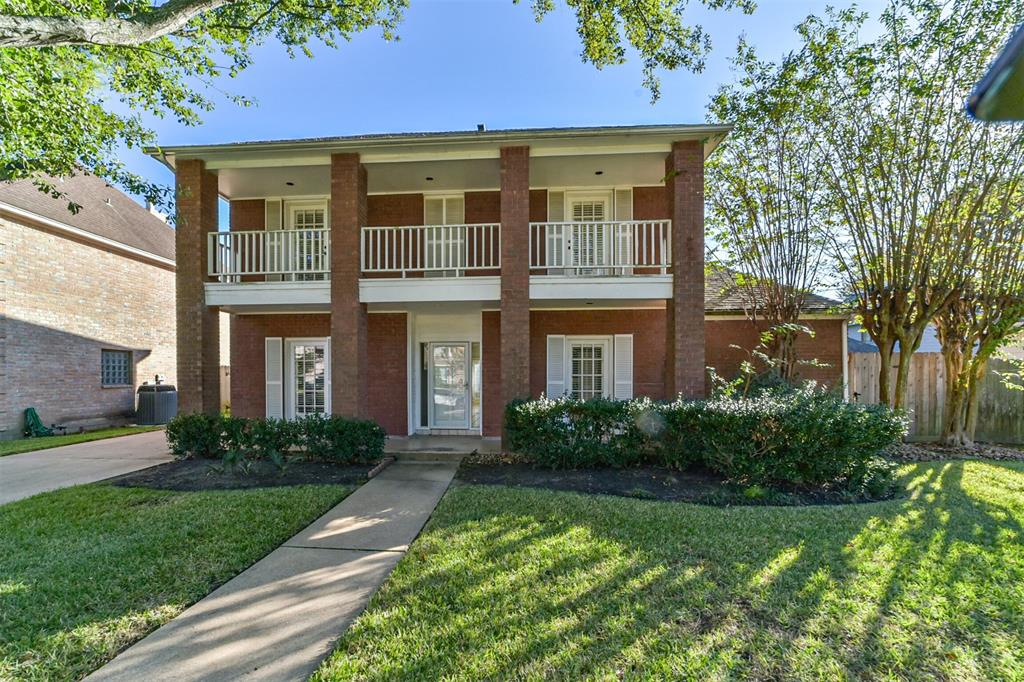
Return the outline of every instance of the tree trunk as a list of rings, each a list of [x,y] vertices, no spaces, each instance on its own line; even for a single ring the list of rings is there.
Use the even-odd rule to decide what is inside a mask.
[[[876,342],[878,346],[880,355],[879,378],[879,394],[878,399],[880,404],[892,405],[891,377],[891,370],[893,351],[895,344],[895,340],[887,337],[883,337]]]
[[[968,384],[966,407],[966,416],[964,422],[964,430],[963,445],[973,445],[975,440],[980,400],[980,391],[981,383],[987,371],[988,360],[980,358],[975,363]]]
[[[946,373],[946,396],[943,411],[942,431],[940,436],[941,442],[950,445],[963,445],[964,431],[965,406],[968,392],[968,374],[964,365],[963,354],[959,348],[949,347],[943,347],[943,357]]]
[[[909,374],[914,352],[912,349],[904,348],[904,344],[901,343],[901,350],[899,354],[899,360],[895,384],[895,392],[892,403],[892,407],[896,409],[901,409],[905,408],[906,404]]]

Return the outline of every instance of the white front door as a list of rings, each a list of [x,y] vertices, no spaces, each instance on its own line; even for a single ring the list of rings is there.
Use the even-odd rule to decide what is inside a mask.
[[[327,339],[289,339],[285,350],[286,364],[285,416],[289,419],[301,418],[313,414],[330,414],[330,369],[329,344]]]
[[[430,382],[429,405],[430,417],[429,422],[432,428],[456,428],[461,429],[469,427],[470,407],[470,343],[431,343],[429,347],[429,368],[428,377]]]

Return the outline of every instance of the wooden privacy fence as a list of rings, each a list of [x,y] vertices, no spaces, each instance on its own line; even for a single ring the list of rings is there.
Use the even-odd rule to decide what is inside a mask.
[[[1002,384],[996,371],[1010,371],[1012,366],[1003,360],[992,360],[981,386],[978,423],[976,440],[986,442],[1024,444],[1024,391],[1011,390]],[[912,359],[908,385],[907,407],[911,417],[910,438],[916,440],[937,439],[941,432],[942,412],[945,400],[946,380],[944,364],[940,353],[916,353]],[[878,376],[880,357],[879,353],[863,352],[851,352],[848,356],[849,371],[848,376],[850,400],[870,404],[878,403],[879,395]],[[893,366],[897,366],[899,355],[893,355]],[[895,381],[895,368],[891,376]]]

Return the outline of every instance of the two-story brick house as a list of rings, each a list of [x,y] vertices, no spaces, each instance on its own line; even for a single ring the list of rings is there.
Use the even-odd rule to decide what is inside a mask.
[[[182,411],[214,411],[218,407],[216,310],[231,312],[232,411],[238,415],[288,417],[324,411],[376,419],[394,436],[436,432],[500,435],[504,404],[516,398],[570,392],[579,396],[701,396],[705,393],[706,365],[733,372],[740,361],[729,343],[756,344],[757,330],[728,296],[705,288],[703,162],[728,133],[728,125],[670,125],[382,135],[164,148],[150,151],[175,171],[177,180],[177,233],[178,379]],[[845,321],[822,310],[810,321],[819,331],[805,352],[836,364],[815,372],[826,382],[841,382]],[[230,201],[230,231],[217,231],[217,197]]]

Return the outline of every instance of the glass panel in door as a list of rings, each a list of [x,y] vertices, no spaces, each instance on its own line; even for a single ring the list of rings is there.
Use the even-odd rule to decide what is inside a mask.
[[[322,342],[305,343],[295,342],[291,347],[292,376],[293,382],[293,417],[298,418],[313,414],[327,414],[326,373],[326,344]]]
[[[606,246],[609,242],[605,233],[609,226],[604,222],[607,218],[607,203],[603,200],[572,200],[571,205],[571,217],[573,223],[587,223],[582,225],[573,225],[571,245],[572,254],[571,263],[576,269],[577,274],[586,275],[604,274],[604,271],[593,267],[606,264]]]
[[[432,426],[436,428],[467,428],[469,424],[469,374],[468,363],[469,359],[468,344],[462,343],[456,344],[433,343],[431,347],[431,398]]]

